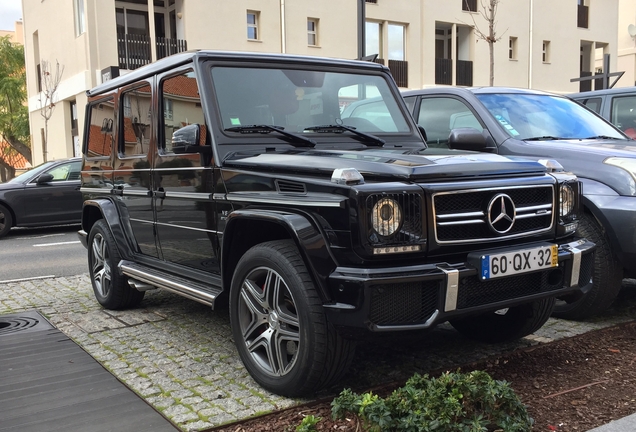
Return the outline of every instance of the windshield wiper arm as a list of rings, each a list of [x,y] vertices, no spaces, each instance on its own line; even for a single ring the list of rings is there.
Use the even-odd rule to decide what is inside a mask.
[[[540,136],[528,138],[525,138],[524,141],[544,141],[557,140],[568,139],[566,138],[557,137],[553,136],[547,135],[545,136]]]
[[[277,132],[286,137],[285,141],[289,142],[294,147],[313,147],[317,144],[314,140],[304,137],[304,136],[289,132],[284,130],[284,127],[271,125],[248,125],[232,127],[224,129],[224,131],[244,133],[242,134],[251,133],[269,134],[271,132]]]
[[[611,140],[623,140],[626,138],[620,137],[613,137],[605,135],[599,135],[597,136],[593,136],[584,138],[582,138],[587,140],[592,139]]]
[[[332,124],[328,125],[324,125],[314,126],[304,128],[304,130],[314,131],[319,132],[333,132],[340,133],[346,130],[347,131],[351,132],[355,135],[364,138],[368,142],[375,143],[376,146],[382,147],[386,142],[385,140],[374,135],[356,130],[356,128],[340,124]]]

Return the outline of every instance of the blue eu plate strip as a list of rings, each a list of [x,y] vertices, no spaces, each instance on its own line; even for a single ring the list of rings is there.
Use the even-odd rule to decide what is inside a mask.
[[[490,257],[491,256],[487,255],[482,257],[481,262],[481,278],[484,279],[489,279],[490,275],[489,271],[490,267],[489,262],[490,264]]]

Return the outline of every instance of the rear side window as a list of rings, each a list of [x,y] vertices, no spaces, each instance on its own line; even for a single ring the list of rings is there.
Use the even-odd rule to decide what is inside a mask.
[[[122,128],[123,132],[119,138],[119,151],[122,156],[147,155],[150,143],[151,101],[151,89],[149,85],[145,84],[124,93],[123,94],[121,100],[122,119],[123,123]]]
[[[110,157],[112,152],[114,142],[113,138],[114,126],[114,108],[113,97],[89,104],[88,109],[89,123],[83,150],[87,158]]]

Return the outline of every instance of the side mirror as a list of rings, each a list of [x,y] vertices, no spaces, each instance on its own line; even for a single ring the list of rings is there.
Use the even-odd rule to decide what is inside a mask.
[[[475,151],[485,151],[488,147],[486,140],[482,132],[473,128],[458,128],[452,130],[449,136],[448,143],[449,148],[453,149]]]
[[[197,124],[192,124],[183,127],[175,131],[172,136],[172,150],[175,154],[194,153],[210,153],[212,149],[208,146],[202,146],[200,141],[201,139],[201,125]]]
[[[38,177],[36,182],[38,185],[45,184],[50,182],[54,179],[53,175],[52,175],[48,173],[43,173],[45,174],[42,174]]]

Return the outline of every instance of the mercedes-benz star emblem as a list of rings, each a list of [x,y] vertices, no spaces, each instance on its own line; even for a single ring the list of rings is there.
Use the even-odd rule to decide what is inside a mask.
[[[492,198],[488,206],[488,221],[491,229],[498,234],[503,234],[508,232],[513,227],[516,216],[516,209],[513,201],[507,194],[498,194]]]

